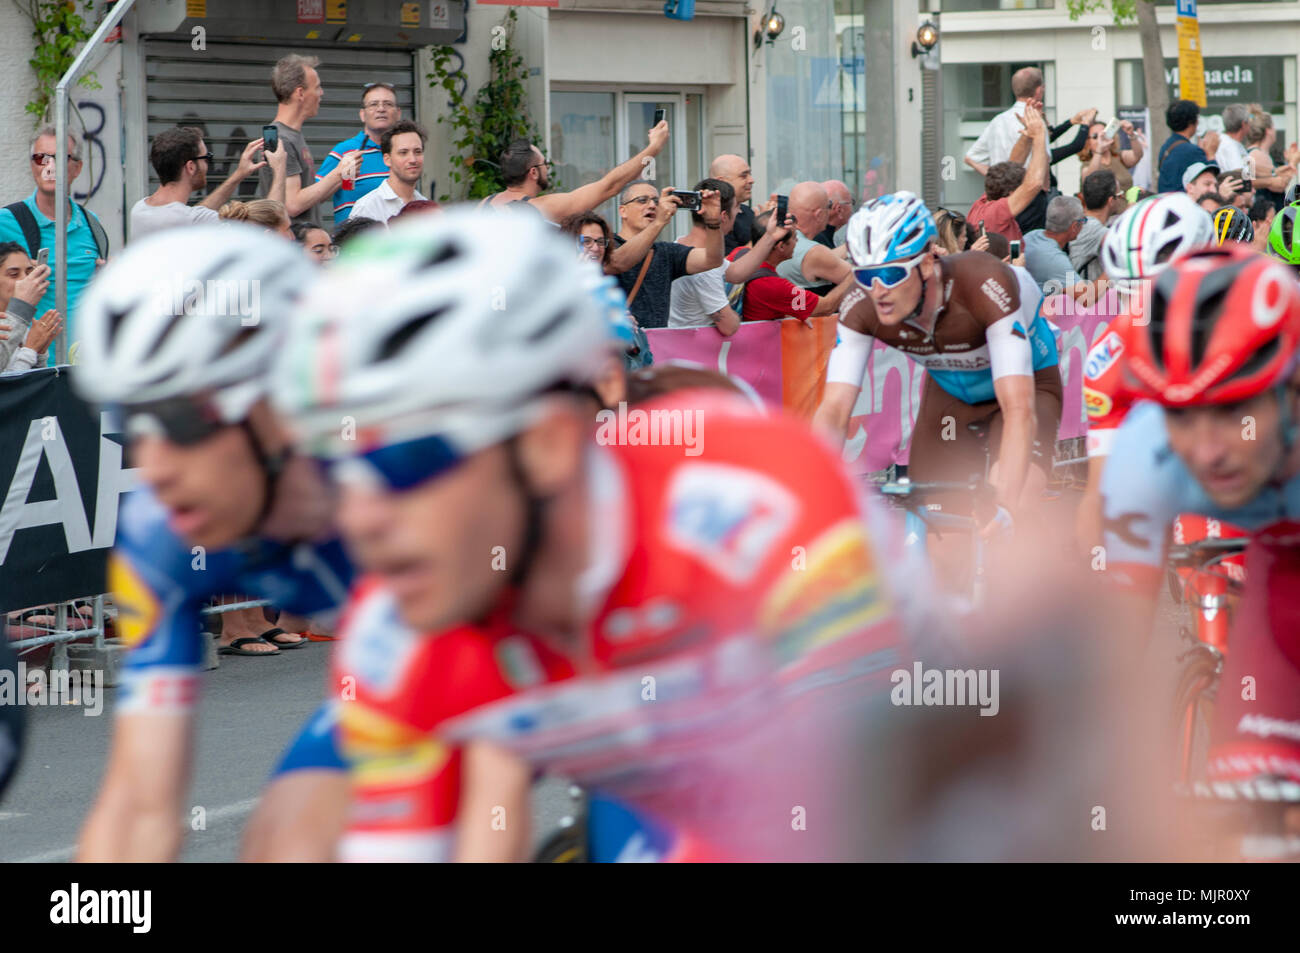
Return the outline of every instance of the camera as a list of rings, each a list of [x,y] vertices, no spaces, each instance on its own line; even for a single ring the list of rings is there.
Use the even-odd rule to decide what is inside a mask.
[[[699,211],[702,206],[701,192],[695,191],[678,191],[674,190],[672,194],[680,200],[680,209],[690,211]]]

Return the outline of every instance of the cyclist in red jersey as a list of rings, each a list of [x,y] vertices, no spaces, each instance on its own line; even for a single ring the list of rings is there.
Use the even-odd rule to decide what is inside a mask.
[[[337,674],[357,701],[342,704],[343,746],[352,763],[358,803],[340,854],[348,859],[521,859],[528,843],[528,789],[535,769],[559,772],[711,845],[693,855],[763,858],[830,856],[842,825],[806,824],[802,815],[852,824],[852,810],[832,813],[837,709],[887,685],[888,671],[907,660],[854,488],[839,462],[804,425],[722,392],[689,391],[597,416],[595,433],[572,396],[599,362],[600,318],[581,289],[569,247],[530,220],[463,213],[443,216],[364,239],[300,313],[281,370],[279,402],[342,485],[340,521],[355,557],[369,572],[343,626]],[[352,319],[357,302],[384,300],[363,323]]]
[[[1087,452],[1089,461],[1088,482],[1077,513],[1076,530],[1082,548],[1088,553],[1101,539],[1101,478],[1114,434],[1132,406],[1132,397],[1122,386],[1123,335],[1135,315],[1144,322],[1148,311],[1151,281],[1175,259],[1213,243],[1214,234],[1212,218],[1184,192],[1153,196],[1131,207],[1109,228],[1101,250],[1103,276],[1113,287],[1099,303],[1107,309],[1101,313],[1114,316],[1104,333],[1089,350],[1084,367],[1084,404],[1088,419]]]

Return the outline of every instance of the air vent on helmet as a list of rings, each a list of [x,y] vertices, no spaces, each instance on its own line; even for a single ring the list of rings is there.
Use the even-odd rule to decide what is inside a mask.
[[[397,355],[415,336],[419,334],[432,323],[451,310],[451,305],[445,305],[422,314],[412,317],[384,338],[379,347],[376,357],[379,361],[387,360]]]
[[[459,246],[454,243],[448,243],[436,249],[421,265],[422,268],[431,268],[448,262],[460,257],[461,253]]]

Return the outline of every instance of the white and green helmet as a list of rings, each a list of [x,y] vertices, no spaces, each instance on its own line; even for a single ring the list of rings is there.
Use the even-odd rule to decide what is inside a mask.
[[[1108,229],[1101,248],[1102,266],[1107,278],[1119,280],[1151,278],[1161,272],[1174,260],[1213,243],[1214,229],[1212,216],[1183,191],[1149,197],[1126,210]]]
[[[576,259],[571,243],[534,213],[488,213],[462,208],[400,222],[387,231],[360,235],[331,266],[296,311],[274,377],[272,400],[290,421],[302,445],[320,457],[345,457],[409,440],[439,437],[453,457],[462,457],[515,435],[534,420],[543,394],[560,385],[590,382],[610,353],[606,316],[588,289],[589,267]]]

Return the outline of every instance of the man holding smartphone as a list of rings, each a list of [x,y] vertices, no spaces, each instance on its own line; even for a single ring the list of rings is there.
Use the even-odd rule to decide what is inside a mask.
[[[135,203],[130,212],[128,239],[134,241],[150,233],[173,227],[219,221],[218,211],[225,202],[234,197],[237,187],[245,178],[269,165],[273,175],[269,197],[284,203],[286,155],[283,151],[265,153],[265,158],[259,160],[258,153],[263,147],[263,140],[259,138],[246,145],[235,168],[226,180],[195,205],[188,205],[192,193],[206,189],[208,173],[215,159],[208,149],[201,131],[193,127],[175,127],[156,135],[150,150],[150,161],[161,182],[155,192]]]
[[[360,158],[355,152],[349,155],[320,180],[316,181],[314,160],[302,131],[303,122],[317,115],[323,96],[323,89],[316,67],[320,64],[317,57],[291,54],[279,60],[272,70],[271,85],[279,103],[272,126],[276,128],[279,148],[286,152],[286,178],[284,204],[293,224],[308,223],[321,226],[317,204],[334,195],[345,179],[354,180]],[[259,193],[264,197],[271,197],[272,177],[270,167],[264,167],[260,173],[261,186]]]

